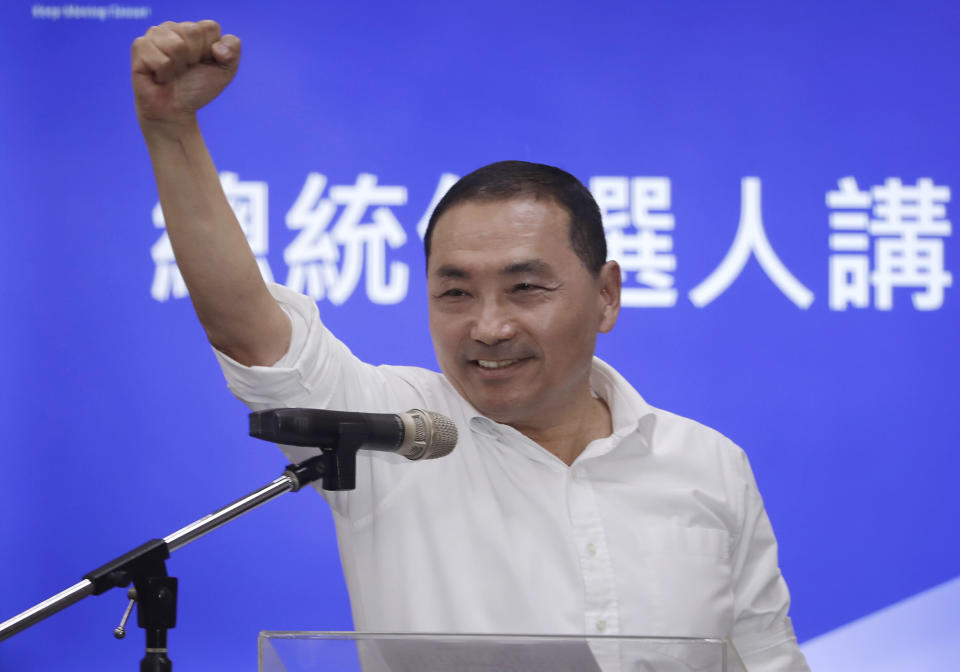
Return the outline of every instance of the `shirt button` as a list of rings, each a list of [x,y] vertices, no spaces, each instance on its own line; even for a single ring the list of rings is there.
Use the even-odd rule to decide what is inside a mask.
[[[607,625],[606,621],[601,619],[595,624],[595,627],[597,631],[602,633],[603,632],[607,629]]]
[[[587,550],[589,555],[592,556],[596,556],[597,554],[597,548],[595,544],[591,542],[587,546]]]

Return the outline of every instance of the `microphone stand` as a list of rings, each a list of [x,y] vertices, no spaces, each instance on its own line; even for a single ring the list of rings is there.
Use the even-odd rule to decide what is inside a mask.
[[[337,445],[321,446],[321,454],[295,465],[288,465],[279,479],[161,539],[154,539],[120,556],[85,575],[83,580],[12,618],[0,624],[0,641],[7,639],[92,594],[99,595],[114,587],[126,587],[132,582],[135,586],[127,594],[139,602],[138,625],[146,631],[146,653],[140,664],[140,672],[171,672],[172,664],[167,655],[167,630],[176,626],[177,579],[167,575],[165,562],[172,552],[205,535],[217,528],[287,492],[296,492],[306,485],[321,478],[324,490],[349,490],[355,487],[356,451],[361,447],[366,430],[361,424],[340,423]],[[122,624],[114,632],[119,639],[124,636],[124,625],[130,611],[129,606]]]

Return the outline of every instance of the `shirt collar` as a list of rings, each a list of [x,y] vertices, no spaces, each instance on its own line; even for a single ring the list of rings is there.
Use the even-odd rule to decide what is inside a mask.
[[[613,431],[611,435],[618,441],[632,434],[637,433],[645,449],[649,450],[652,445],[656,421],[655,409],[647,403],[635,389],[610,365],[595,357],[590,380],[592,391],[606,403],[611,413]]]

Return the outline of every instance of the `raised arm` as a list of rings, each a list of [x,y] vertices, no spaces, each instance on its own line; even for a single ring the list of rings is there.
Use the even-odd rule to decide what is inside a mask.
[[[234,35],[222,35],[218,24],[212,21],[176,23],[168,22],[151,28],[132,45],[132,81],[138,118],[151,158],[167,229],[180,270],[188,288],[197,315],[212,345],[244,365],[271,365],[288,349],[291,323],[269,293],[242,230],[225,197],[215,167],[198,126],[195,112],[215,98],[231,81],[239,66],[241,43]]]

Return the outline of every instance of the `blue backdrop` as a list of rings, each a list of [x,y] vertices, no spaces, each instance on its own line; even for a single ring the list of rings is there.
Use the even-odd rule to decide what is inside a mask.
[[[3,195],[0,384],[0,621],[78,581],[84,573],[146,539],[165,535],[279,475],[285,461],[274,447],[246,437],[246,409],[229,395],[166,251],[150,166],[133,111],[128,57],[131,40],[160,21],[213,18],[244,41],[244,57],[235,83],[201,115],[202,127],[251,244],[272,277],[317,297],[324,321],[367,361],[436,366],[427,329],[419,224],[452,176],[504,157],[557,164],[582,178],[605,205],[609,238],[627,273],[628,302],[613,333],[601,339],[600,355],[621,370],[651,403],[714,426],[747,449],[778,537],[798,635],[803,643],[960,576],[955,528],[958,457],[957,251],[950,222],[959,185],[957,120],[960,11],[954,3],[494,2],[483,3],[305,3],[157,2],[147,5],[47,5],[9,1],[0,10],[0,183]],[[170,639],[177,670],[254,669],[258,630],[352,628],[329,514],[320,496],[289,495],[177,553],[167,564],[181,582],[179,622]],[[121,590],[87,600],[0,645],[0,670],[132,669],[143,653],[139,630],[120,644],[110,636],[126,604]]]

